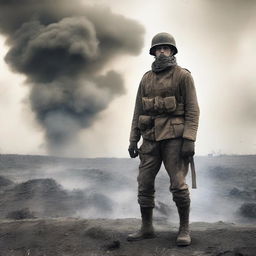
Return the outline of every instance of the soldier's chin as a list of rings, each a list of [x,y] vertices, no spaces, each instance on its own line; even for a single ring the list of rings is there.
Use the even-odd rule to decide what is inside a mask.
[[[160,58],[158,59],[169,57],[171,55],[167,55],[163,53],[160,54],[160,55],[155,58]]]

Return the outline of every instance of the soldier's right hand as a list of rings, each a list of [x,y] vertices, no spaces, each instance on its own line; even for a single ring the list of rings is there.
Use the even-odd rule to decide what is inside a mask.
[[[136,158],[138,155],[138,151],[137,142],[130,142],[129,149],[128,147],[129,154],[131,158]]]
[[[183,139],[183,142],[181,150],[181,155],[184,157],[193,157],[193,156],[195,153],[195,142],[191,140],[187,139]]]

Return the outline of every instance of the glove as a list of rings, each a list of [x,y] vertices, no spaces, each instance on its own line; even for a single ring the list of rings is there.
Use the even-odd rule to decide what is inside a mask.
[[[130,144],[128,150],[131,158],[136,158],[138,155],[138,151],[137,142],[130,142]]]
[[[195,153],[195,145],[194,141],[187,139],[183,139],[183,142],[181,150],[181,155],[184,157],[189,157],[194,155]]]

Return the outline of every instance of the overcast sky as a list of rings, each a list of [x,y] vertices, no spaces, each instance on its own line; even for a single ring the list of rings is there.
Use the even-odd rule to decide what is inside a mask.
[[[104,67],[105,71],[113,70],[122,76],[124,88],[104,105],[105,109],[99,111],[89,126],[81,126],[77,135],[79,143],[72,147],[66,155],[84,157],[128,157],[127,150],[132,116],[137,88],[142,75],[149,70],[153,59],[148,53],[152,38],[156,33],[165,31],[170,33],[175,37],[178,49],[177,60],[179,65],[190,70],[195,81],[201,113],[196,149],[198,155],[204,155],[210,153],[243,154],[256,154],[256,73],[254,69],[256,37],[256,1],[251,0],[175,0],[143,1],[91,0],[83,1],[83,5],[106,7],[106,12],[120,15],[132,20],[136,21],[140,29],[131,29],[126,34],[126,40],[130,41],[126,48],[119,45],[121,51],[109,60]],[[45,134],[47,130],[38,119],[37,114],[31,107],[30,97],[31,87],[26,84],[26,75],[14,71],[4,60],[5,56],[10,49],[10,44],[5,44],[6,35],[2,34],[0,38],[0,117],[1,121],[0,130],[0,153],[39,154],[48,154]],[[140,41],[131,49],[131,39],[137,42],[140,30],[145,43],[140,45]],[[117,32],[121,25],[113,23]],[[102,14],[99,23],[104,23],[104,15]],[[100,24],[99,28],[105,27]]]

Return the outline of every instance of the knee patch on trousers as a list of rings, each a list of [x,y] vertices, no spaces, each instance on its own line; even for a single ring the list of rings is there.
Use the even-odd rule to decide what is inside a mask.
[[[173,193],[173,200],[176,204],[177,207],[186,207],[190,205],[190,197],[189,190],[187,189],[183,190],[179,190],[171,192]]]

